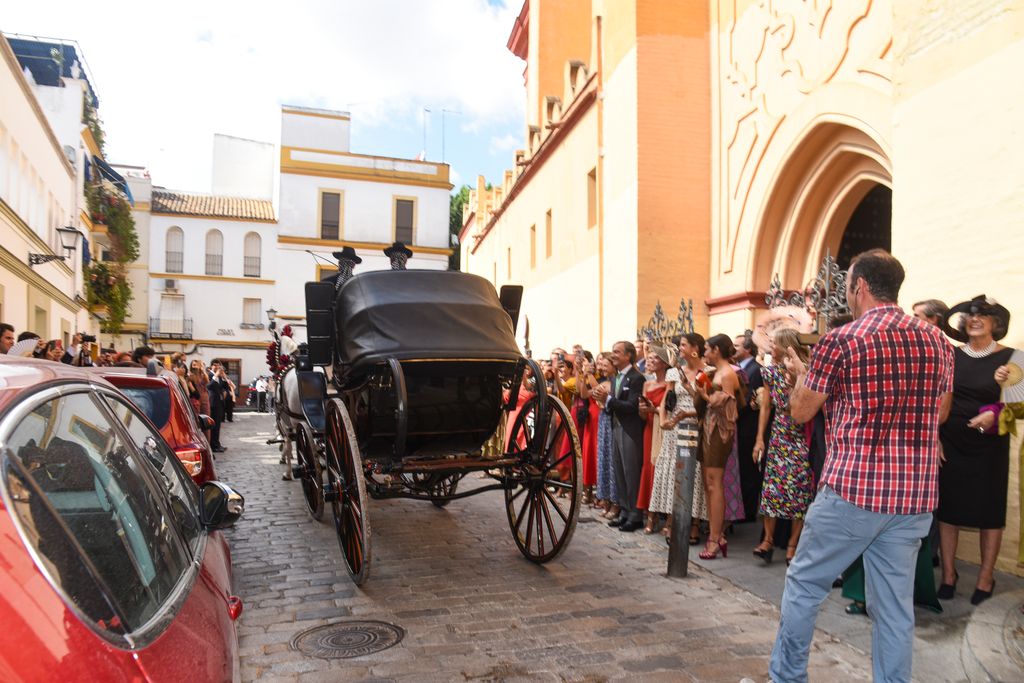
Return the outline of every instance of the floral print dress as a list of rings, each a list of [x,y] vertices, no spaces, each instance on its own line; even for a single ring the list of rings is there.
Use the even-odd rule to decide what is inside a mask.
[[[762,377],[775,409],[775,416],[768,445],[760,506],[760,515],[781,519],[803,519],[813,496],[813,483],[808,453],[808,445],[803,426],[795,421],[789,414],[790,389],[781,366],[771,365],[762,368]]]

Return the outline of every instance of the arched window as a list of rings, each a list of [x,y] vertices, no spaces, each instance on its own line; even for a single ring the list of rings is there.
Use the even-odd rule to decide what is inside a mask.
[[[165,268],[167,273],[183,273],[183,246],[184,238],[182,229],[176,226],[169,228],[166,234],[165,261]]]
[[[219,276],[223,274],[223,234],[218,230],[214,229],[209,231],[206,236],[206,264],[205,271],[206,275],[212,275]]]
[[[245,236],[244,245],[244,252],[243,275],[247,277],[259,278],[261,274],[261,238],[259,234],[255,232],[250,232]]]

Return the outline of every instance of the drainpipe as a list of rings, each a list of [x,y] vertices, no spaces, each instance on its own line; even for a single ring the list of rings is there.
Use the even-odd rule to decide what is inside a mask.
[[[598,78],[598,88],[596,97],[597,115],[597,141],[596,204],[598,219],[598,258],[599,262],[598,285],[598,306],[599,348],[605,348],[604,335],[604,222],[603,161],[604,157],[603,114],[604,93],[603,84],[603,18],[599,14],[596,18],[596,54]]]

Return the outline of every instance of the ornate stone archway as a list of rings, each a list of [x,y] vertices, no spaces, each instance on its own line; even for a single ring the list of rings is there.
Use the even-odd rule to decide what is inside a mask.
[[[755,235],[755,248],[750,251],[750,281],[755,290],[766,291],[775,272],[779,275],[785,289],[799,289],[813,277],[826,251],[836,254],[851,215],[868,192],[878,185],[892,187],[891,164],[880,143],[867,133],[851,125],[832,121],[815,123],[800,139],[776,176],[762,206]]]

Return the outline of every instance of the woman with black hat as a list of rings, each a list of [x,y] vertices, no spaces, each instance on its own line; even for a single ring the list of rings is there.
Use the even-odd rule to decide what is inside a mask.
[[[940,499],[937,514],[940,524],[942,583],[937,594],[940,599],[948,600],[954,597],[957,577],[955,558],[960,526],[972,527],[980,529],[981,565],[971,603],[976,605],[991,597],[994,587],[993,571],[1000,547],[1006,515],[1009,466],[1009,435],[999,435],[1000,387],[995,380],[995,371],[1008,363],[1013,350],[998,343],[1007,333],[1010,316],[1008,309],[983,295],[952,307],[941,325],[948,336],[964,344],[956,349],[952,406],[949,417],[941,427],[940,434],[945,460],[939,474]],[[955,328],[949,322],[959,315]]]

